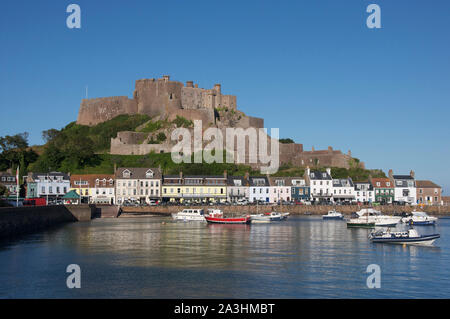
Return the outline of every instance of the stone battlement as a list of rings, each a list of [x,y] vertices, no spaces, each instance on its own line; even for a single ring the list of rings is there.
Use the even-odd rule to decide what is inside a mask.
[[[215,84],[212,89],[206,89],[200,88],[192,81],[187,81],[186,86],[181,82],[175,81],[171,81],[169,76],[164,76],[159,79],[144,79],[136,80],[135,87],[132,100],[125,96],[99,98],[87,99],[83,99],[80,108],[77,121],[78,124],[91,126],[111,119],[118,115],[125,114],[145,114],[151,117],[159,116],[168,117],[175,114],[182,116],[190,120],[200,119],[209,123],[215,123],[214,109],[219,108],[237,109],[237,101],[236,96],[222,94],[220,84]],[[196,112],[190,112],[190,110],[196,110]]]

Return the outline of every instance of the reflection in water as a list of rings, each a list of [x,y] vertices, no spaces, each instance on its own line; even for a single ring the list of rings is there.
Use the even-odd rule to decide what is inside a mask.
[[[323,221],[320,217],[291,217],[286,221],[267,224],[241,225],[210,225],[198,222],[176,222],[159,217],[116,219],[98,219],[88,223],[73,223],[44,233],[27,236],[18,240],[0,243],[0,297],[22,297],[26,298],[47,297],[76,297],[85,298],[108,297],[179,298],[279,298],[393,297],[398,298],[429,297],[450,298],[450,291],[446,283],[449,278],[449,220],[441,220],[437,227],[420,227],[422,233],[441,232],[441,239],[436,242],[437,248],[393,245],[371,244],[367,238],[371,230],[365,229],[347,229],[344,221]],[[65,288],[65,267],[72,263],[80,264],[82,271],[82,289],[76,291]],[[367,266],[374,263],[380,265],[382,272],[382,289],[370,289],[366,288]]]

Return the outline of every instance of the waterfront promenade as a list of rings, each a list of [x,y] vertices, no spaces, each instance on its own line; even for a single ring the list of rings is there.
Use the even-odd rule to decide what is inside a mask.
[[[336,206],[326,205],[266,205],[258,206],[254,205],[234,206],[227,206],[223,205],[217,206],[163,206],[121,207],[122,213],[119,217],[129,217],[141,214],[154,214],[169,215],[180,211],[186,208],[195,209],[205,209],[213,208],[220,209],[226,214],[244,214],[248,213],[251,214],[268,212],[272,211],[283,212],[288,212],[293,215],[324,215],[330,210],[335,209],[343,214],[348,215],[361,209],[369,206],[347,205],[340,205]],[[424,211],[430,215],[437,216],[441,216],[450,215],[450,206],[424,206],[422,207],[416,206],[381,205],[374,208],[379,210],[383,213],[390,214],[405,212],[410,212],[415,209]]]

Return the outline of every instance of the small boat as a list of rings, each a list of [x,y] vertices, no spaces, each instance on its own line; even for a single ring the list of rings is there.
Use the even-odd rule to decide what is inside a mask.
[[[392,216],[384,215],[379,211],[372,208],[364,208],[357,212],[355,218],[350,219],[351,223],[356,224],[361,223],[364,225],[373,223],[379,227],[392,227],[396,225],[401,221],[401,217],[397,216]]]
[[[269,222],[274,221],[279,221],[283,219],[283,214],[274,212],[272,212],[270,213],[260,214],[250,215],[252,222],[261,223]],[[287,218],[287,217],[288,216],[284,217]]]
[[[250,215],[243,216],[239,217],[224,217],[222,211],[218,209],[210,209],[205,217],[205,218],[208,223],[223,224],[250,224],[252,220]]]
[[[322,215],[322,218],[325,220],[342,220],[344,217],[342,213],[338,212],[335,210],[330,210],[326,215]]]
[[[435,225],[437,218],[435,217],[430,216],[426,213],[421,211],[414,211],[410,213],[405,214],[407,215],[401,219],[402,222],[407,224],[412,222],[415,225]]]
[[[253,214],[255,215],[250,215],[252,222],[253,223],[270,223],[271,221],[270,216],[263,214]]]
[[[369,236],[369,238],[372,242],[377,243],[404,244],[419,245],[432,245],[436,239],[440,238],[440,234],[424,235],[419,235],[417,231],[412,227],[407,231],[391,232],[389,228],[387,231],[379,230],[381,231],[372,232]]]
[[[183,210],[177,213],[172,213],[172,218],[176,220],[191,221],[203,221],[207,220],[205,218],[203,209],[183,209]]]

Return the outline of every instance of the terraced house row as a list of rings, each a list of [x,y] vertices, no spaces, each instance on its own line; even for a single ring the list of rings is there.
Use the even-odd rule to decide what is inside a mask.
[[[413,171],[405,175],[395,175],[390,169],[388,178],[370,178],[364,181],[354,181],[350,178],[333,178],[331,168],[324,171],[312,170],[307,167],[303,176],[291,177],[257,176],[228,176],[226,171],[221,175],[216,176],[202,175],[185,175],[181,172],[176,175],[164,175],[159,168],[139,168],[123,167],[115,170],[115,174],[100,174],[74,175],[57,172],[41,173],[30,173],[24,179],[26,183],[26,193],[28,198],[45,197],[48,201],[62,199],[69,192],[73,194],[71,203],[123,204],[128,202],[144,204],[151,204],[161,202],[195,202],[199,203],[220,202],[257,202],[276,203],[281,202],[324,203],[372,203],[389,204],[396,203],[442,205],[441,187],[430,181],[416,180]],[[15,179],[12,174],[0,173],[0,183],[7,185],[11,196],[15,195]]]

